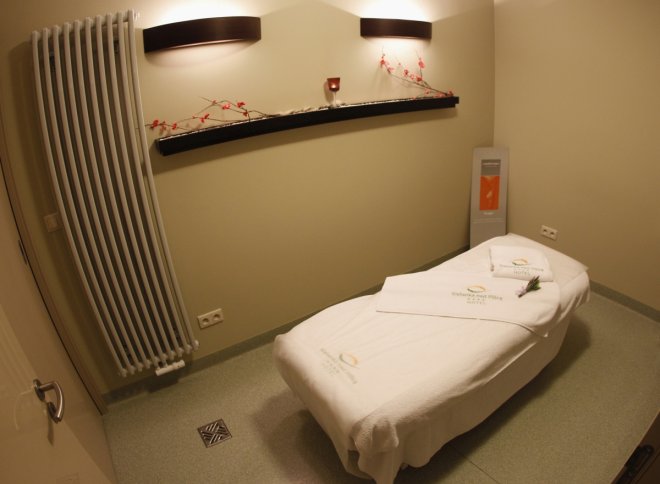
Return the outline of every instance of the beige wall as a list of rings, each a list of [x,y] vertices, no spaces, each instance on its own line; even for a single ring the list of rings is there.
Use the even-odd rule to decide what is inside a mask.
[[[510,146],[509,230],[544,242],[579,259],[588,265],[593,280],[656,309],[660,308],[659,276],[660,272],[660,144],[657,139],[660,128],[660,54],[660,2],[652,0],[495,0],[495,29],[496,101],[495,144]],[[541,223],[559,229],[559,239],[555,242],[538,237]]]
[[[159,199],[174,262],[190,318],[221,306],[226,322],[196,333],[201,345],[195,360],[280,326],[381,282],[386,275],[407,271],[467,245],[472,147],[491,145],[494,121],[493,34],[493,6],[491,0],[421,0],[408,6],[420,8],[419,18],[434,21],[432,42],[366,40],[359,36],[359,16],[380,16],[369,1],[318,1],[256,0],[252,2],[184,2],[188,14],[197,6],[217,5],[202,15],[259,15],[262,20],[262,40],[253,44],[212,46],[139,56],[144,118],[174,120],[184,118],[204,107],[201,96],[246,101],[253,108],[271,113],[328,103],[322,84],[330,75],[343,77],[339,99],[350,102],[411,96],[415,93],[394,84],[377,66],[381,51],[411,66],[418,51],[426,60],[425,78],[435,87],[454,90],[461,98],[458,109],[381,117],[313,127],[237,141],[166,157],[152,153]],[[94,325],[69,258],[63,232],[46,233],[41,217],[55,210],[38,135],[32,90],[29,35],[33,29],[130,7],[139,11],[138,29],[174,20],[181,2],[136,0],[129,4],[99,0],[47,2],[26,0],[4,7],[0,43],[0,95],[8,156],[39,257],[60,311],[101,392],[112,391],[131,381],[119,378]]]

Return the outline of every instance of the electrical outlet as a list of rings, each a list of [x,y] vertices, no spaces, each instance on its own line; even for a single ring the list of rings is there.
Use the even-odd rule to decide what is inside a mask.
[[[553,240],[557,240],[558,232],[558,230],[554,228],[546,226],[547,225],[542,225],[541,228],[540,232],[542,236],[549,238]]]
[[[202,315],[197,316],[198,322],[201,329],[203,329],[215,324],[222,322],[224,319],[222,309],[218,309],[214,310]]]

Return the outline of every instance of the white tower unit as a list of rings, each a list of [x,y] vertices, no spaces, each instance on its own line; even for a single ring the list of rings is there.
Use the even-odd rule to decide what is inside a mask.
[[[508,181],[508,148],[487,147],[489,148],[475,148],[473,154],[470,236],[470,248],[493,237],[506,234],[507,187]]]

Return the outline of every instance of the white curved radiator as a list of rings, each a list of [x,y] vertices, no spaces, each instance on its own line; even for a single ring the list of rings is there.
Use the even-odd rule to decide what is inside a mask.
[[[161,371],[175,360],[198,347],[191,328],[174,271],[160,214],[149,156],[141,104],[135,45],[134,13],[129,11],[91,18],[33,32],[31,37],[37,100],[44,145],[57,204],[75,263],[99,327],[121,374],[125,376],[152,366]]]

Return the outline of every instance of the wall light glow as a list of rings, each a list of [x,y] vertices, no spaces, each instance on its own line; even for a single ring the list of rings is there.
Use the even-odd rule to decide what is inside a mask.
[[[395,18],[435,22],[458,14],[462,12],[471,10],[479,6],[479,0],[462,0],[453,2],[433,0],[408,0],[404,1],[398,0],[322,0],[324,3],[343,10],[361,18]]]
[[[242,0],[188,0],[184,2],[172,0],[158,0],[153,7],[145,8],[145,13],[149,13],[145,18],[148,22],[145,27],[153,26],[201,18],[236,16],[249,16],[262,17],[267,14],[300,3],[299,0],[252,0],[248,1]]]
[[[325,3],[342,9],[362,18],[397,18],[411,20],[415,20],[430,21],[434,20],[431,15],[430,6],[434,3],[427,0],[408,0],[404,2],[400,0],[326,0]]]
[[[162,9],[162,13],[158,17],[154,19],[154,25],[160,25],[189,20],[202,18],[253,15],[251,12],[246,12],[247,9],[243,2],[236,0],[228,0],[221,2],[205,0],[206,1],[194,1],[173,3],[167,7]]]
[[[390,0],[378,1],[374,0],[367,6],[365,6],[365,13],[360,17],[377,18],[406,19],[407,20],[419,20],[428,21],[427,13],[419,1],[412,0],[404,2],[397,0]]]

